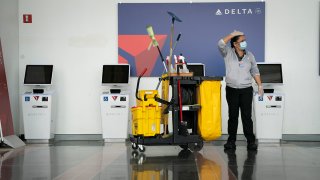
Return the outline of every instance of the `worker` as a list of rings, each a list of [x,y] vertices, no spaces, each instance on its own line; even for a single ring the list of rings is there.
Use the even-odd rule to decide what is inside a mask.
[[[252,77],[253,77],[258,86],[258,92],[261,97],[263,94],[263,88],[261,82],[259,71],[258,67],[253,54],[247,50],[247,46],[246,37],[243,32],[235,31],[218,41],[218,47],[224,59],[226,70],[226,97],[228,105],[228,134],[229,136],[227,142],[224,146],[225,149],[236,149],[236,139],[238,126],[239,108],[241,112],[241,116],[243,127],[243,131],[245,136],[247,140],[247,150],[257,150],[257,146],[254,133],[253,132],[252,109],[253,90],[252,83]],[[230,40],[231,48],[227,44]]]

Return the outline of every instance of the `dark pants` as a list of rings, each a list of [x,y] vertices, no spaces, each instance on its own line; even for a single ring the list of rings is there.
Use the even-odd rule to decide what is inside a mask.
[[[228,141],[236,141],[236,138],[238,126],[239,108],[241,112],[241,116],[243,127],[243,131],[246,138],[249,143],[255,141],[255,136],[253,132],[253,124],[251,116],[252,114],[252,106],[253,92],[253,88],[251,87],[241,89],[237,89],[226,86],[226,97],[228,105],[228,112],[229,116],[228,125],[228,132],[229,136]]]

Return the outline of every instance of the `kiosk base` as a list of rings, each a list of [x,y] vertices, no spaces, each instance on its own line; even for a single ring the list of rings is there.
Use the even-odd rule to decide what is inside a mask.
[[[51,144],[53,141],[53,139],[27,139],[27,143],[30,144]]]
[[[25,144],[25,143],[15,135],[11,135],[9,136],[3,137],[3,142],[9,146],[13,148],[18,148],[26,145]]]
[[[107,138],[103,140],[105,141],[103,142],[107,143],[120,142],[124,142],[127,140],[123,138]]]
[[[258,139],[258,143],[261,144],[280,144],[280,139]]]

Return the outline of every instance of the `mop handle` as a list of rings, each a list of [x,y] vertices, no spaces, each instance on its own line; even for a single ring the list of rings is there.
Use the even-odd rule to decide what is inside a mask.
[[[175,49],[177,44],[180,39],[181,35],[181,34],[180,32],[177,38],[173,47],[173,52]]]
[[[137,99],[141,101],[143,100],[139,97],[138,96],[139,86],[141,77],[146,73],[147,69],[146,67],[141,74],[139,76],[137,82],[136,90],[136,94],[135,94]]]
[[[171,63],[173,52],[173,40],[174,26],[174,22],[173,20],[171,27],[170,43],[169,59],[168,62],[168,75],[170,78],[171,74],[172,69],[171,71],[171,65],[172,61]]]

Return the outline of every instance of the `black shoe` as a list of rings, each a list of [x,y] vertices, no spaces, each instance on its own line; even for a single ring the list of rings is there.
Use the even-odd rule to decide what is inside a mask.
[[[247,149],[248,150],[256,151],[257,149],[257,144],[253,142],[249,143],[248,142]]]
[[[226,145],[225,143],[224,145],[224,149],[227,150],[229,149],[234,150],[236,149],[236,145],[234,141],[227,141]]]
[[[229,158],[229,155],[233,155],[231,156],[235,155],[236,149],[224,149],[224,151],[228,156]]]

